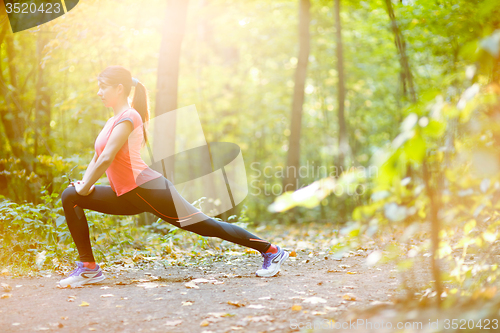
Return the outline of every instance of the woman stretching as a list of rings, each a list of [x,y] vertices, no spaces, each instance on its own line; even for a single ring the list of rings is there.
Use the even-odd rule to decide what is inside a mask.
[[[109,119],[95,141],[95,154],[81,181],[73,182],[62,192],[62,203],[68,227],[78,250],[80,260],[70,276],[58,282],[60,287],[74,287],[98,282],[106,279],[100,268],[95,262],[90,241],[87,220],[83,209],[89,209],[107,214],[120,215],[134,215],[144,212],[149,212],[179,228],[193,232],[203,236],[216,237],[241,245],[252,248],[260,252],[264,260],[262,268],[256,271],[256,276],[269,277],[278,273],[281,265],[289,256],[287,251],[262,239],[235,225],[225,222],[220,222],[205,215],[181,197],[170,181],[161,174],[148,167],[140,156],[141,144],[148,140],[143,124],[149,122],[149,116],[146,87],[136,79],[133,79],[129,71],[122,66],[109,66],[98,76],[99,96],[106,107],[113,107],[114,117]],[[174,202],[181,202],[192,213],[187,216],[177,216]],[[180,223],[192,215],[197,215],[198,222],[183,227]],[[93,185],[105,173],[111,186]],[[128,102],[131,86],[136,86],[131,108]],[[133,131],[140,134],[140,140],[128,140]]]

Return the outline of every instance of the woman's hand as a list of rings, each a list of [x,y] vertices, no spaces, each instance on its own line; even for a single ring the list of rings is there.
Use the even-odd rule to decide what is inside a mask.
[[[76,183],[72,182],[69,184],[75,187],[75,189],[78,194],[83,196],[87,196],[93,192],[95,188],[95,185],[92,185],[89,190],[85,193],[85,182],[83,181],[77,181]]]

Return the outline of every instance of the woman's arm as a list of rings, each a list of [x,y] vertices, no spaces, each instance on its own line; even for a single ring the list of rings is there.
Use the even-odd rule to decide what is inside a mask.
[[[84,178],[84,185],[80,188],[77,187],[77,192],[81,195],[87,195],[91,187],[104,173],[111,164],[117,153],[123,146],[126,143],[129,136],[133,130],[133,124],[129,121],[123,121],[114,127],[103,151],[93,165],[93,169],[88,168]]]
[[[82,179],[82,181],[86,182],[88,179],[88,175],[89,177],[90,172],[94,167],[98,157],[96,151],[91,161],[88,166],[84,175]]]

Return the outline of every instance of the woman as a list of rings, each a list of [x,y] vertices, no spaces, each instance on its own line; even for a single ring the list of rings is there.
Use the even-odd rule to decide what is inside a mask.
[[[140,148],[148,140],[143,123],[149,122],[149,115],[146,88],[137,79],[133,79],[129,71],[121,66],[109,66],[98,77],[99,90],[97,94],[101,99],[106,107],[113,107],[114,117],[109,119],[95,141],[95,154],[81,181],[73,182],[62,192],[62,203],[68,227],[78,250],[80,258],[76,268],[70,276],[58,282],[60,287],[74,287],[98,282],[106,279],[100,268],[95,262],[90,242],[87,220],[83,208],[115,215],[133,215],[145,212],[149,212],[178,227],[205,236],[216,237],[257,250],[262,254],[264,261],[262,268],[256,272],[256,276],[269,277],[277,274],[282,263],[288,258],[289,254],[281,248],[266,241],[233,224],[217,221],[205,215],[182,198],[170,182],[161,174],[148,167],[140,156]],[[176,212],[174,201],[183,203],[193,215],[202,216],[201,221],[182,227],[179,221],[187,216],[179,217]],[[93,185],[105,172],[111,186]],[[131,107],[127,101],[133,84],[135,91]],[[131,139],[131,133],[140,134],[140,140]]]

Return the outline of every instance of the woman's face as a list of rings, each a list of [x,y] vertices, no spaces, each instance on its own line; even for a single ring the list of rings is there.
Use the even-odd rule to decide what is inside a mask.
[[[121,84],[114,86],[107,84],[99,79],[98,84],[99,89],[97,94],[101,99],[105,107],[111,107],[115,106],[120,99],[123,98],[123,87]]]

